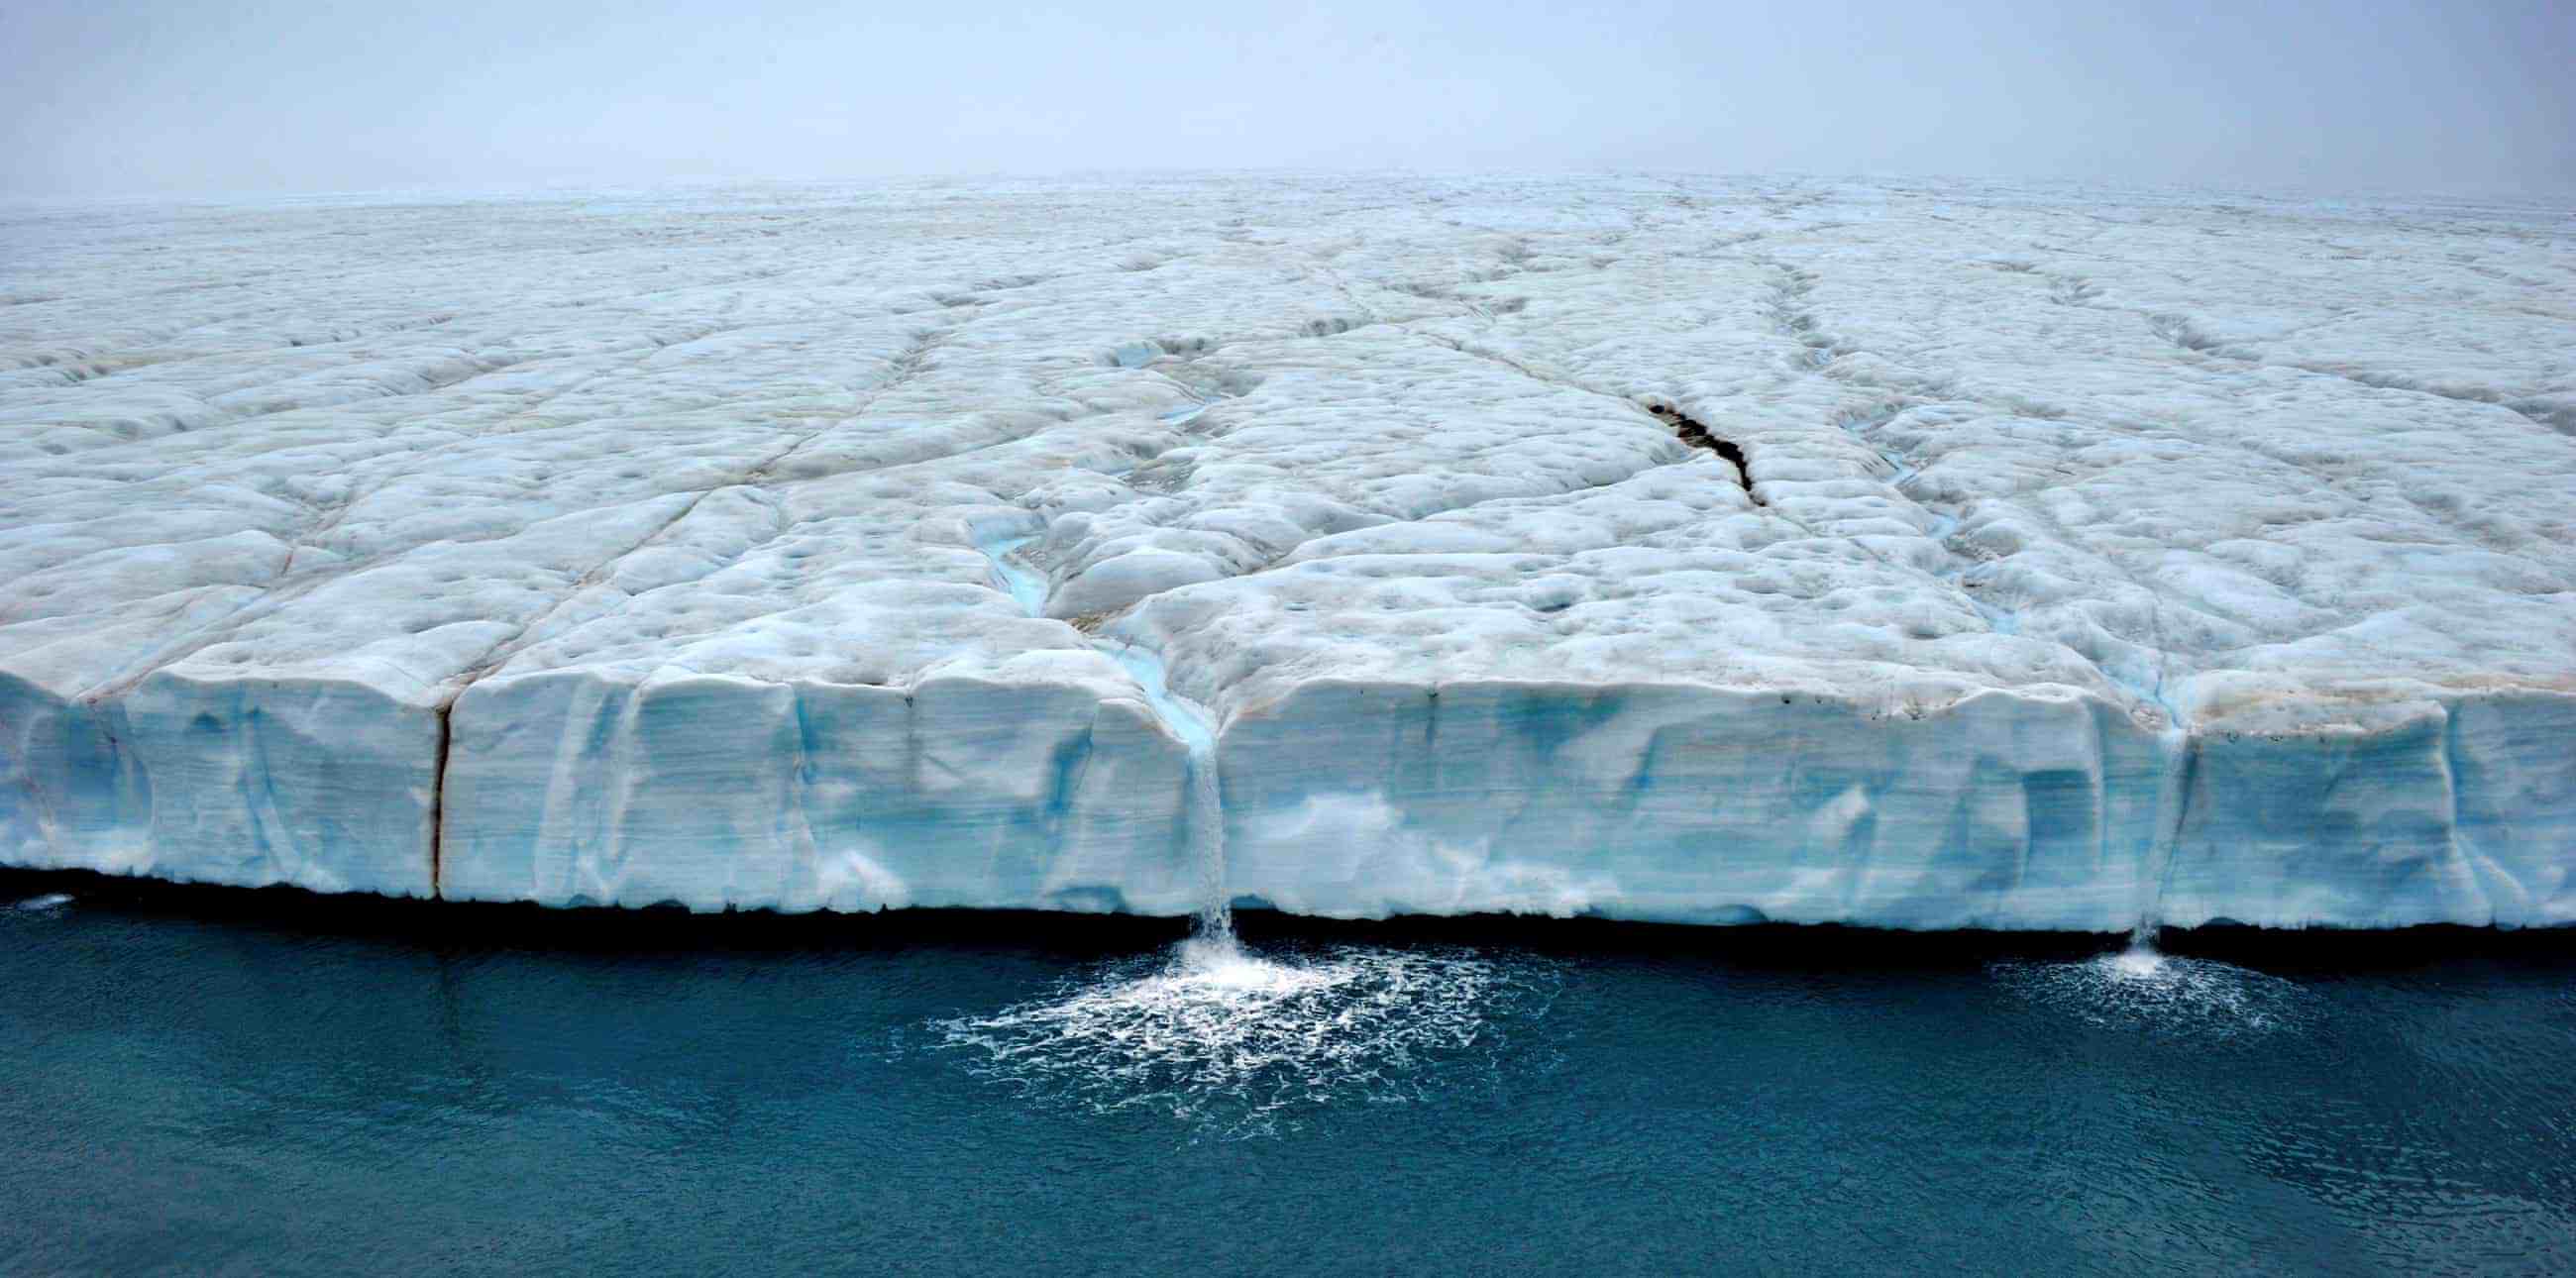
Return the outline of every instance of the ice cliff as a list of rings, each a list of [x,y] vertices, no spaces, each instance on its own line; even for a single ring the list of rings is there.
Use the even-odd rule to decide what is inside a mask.
[[[1224,894],[1311,914],[1518,911],[1660,919],[2117,930],[2138,920],[2361,925],[2576,922],[2576,262],[2563,209],[2432,201],[2367,205],[2182,193],[1677,179],[1427,181],[1233,179],[729,190],[637,199],[0,207],[0,863],[453,899],[832,910],[938,905],[1187,912],[1218,825]]]

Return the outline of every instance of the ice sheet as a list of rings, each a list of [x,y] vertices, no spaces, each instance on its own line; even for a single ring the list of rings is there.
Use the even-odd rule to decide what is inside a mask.
[[[224,882],[566,904],[861,909],[930,904],[1185,912],[1201,905],[1187,726],[1156,708],[1176,696],[1214,732],[1230,895],[1317,914],[1509,910],[1664,919],[2120,930],[2138,921],[2380,925],[2576,921],[2576,286],[2562,210],[2460,201],[2328,205],[2227,193],[1674,179],[1229,178],[713,191],[612,208],[577,199],[0,209],[0,826],[0,861]]]

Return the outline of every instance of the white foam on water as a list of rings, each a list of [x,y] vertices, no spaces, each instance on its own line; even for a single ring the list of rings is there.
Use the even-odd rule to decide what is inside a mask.
[[[22,911],[35,912],[44,912],[56,910],[71,903],[74,898],[70,894],[60,893],[48,893],[22,900],[17,903],[15,908]]]
[[[2034,1004],[2061,1011],[2096,1026],[2143,1028],[2161,1036],[2227,1038],[2294,1028],[2308,1013],[2308,993],[2296,983],[2223,962],[2165,955],[2143,936],[2119,952],[2071,962],[1999,961],[1988,970],[2002,987]]]
[[[1226,939],[1188,941],[1167,957],[1110,964],[1075,977],[1047,996],[984,1015],[933,1022],[938,1048],[964,1054],[972,1072],[1015,1087],[1032,1100],[1064,1102],[1096,1112],[1163,1110],[1220,1139],[1268,1134],[1297,1122],[1299,1109],[1345,1101],[1407,1102],[1492,1076],[1506,1026],[1543,1015],[1561,979],[1555,965],[1539,959],[1491,957],[1464,950],[1406,950],[1351,946],[1273,957],[1246,953]]]

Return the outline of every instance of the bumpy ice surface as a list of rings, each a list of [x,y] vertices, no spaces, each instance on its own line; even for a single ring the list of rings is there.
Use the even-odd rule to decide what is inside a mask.
[[[1363,181],[1235,179],[216,206],[11,206],[0,223],[0,863],[462,899],[850,910],[930,904],[1185,912],[1210,894],[1325,915],[1511,910],[1671,919],[2120,930],[2139,920],[2365,925],[2570,922],[2576,904],[2576,229],[2560,208],[1705,179]]]

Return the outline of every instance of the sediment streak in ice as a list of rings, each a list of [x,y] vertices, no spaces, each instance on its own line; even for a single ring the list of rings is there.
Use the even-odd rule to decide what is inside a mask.
[[[2449,204],[2351,206],[2046,190],[1655,180],[1241,180],[784,191],[604,207],[574,200],[0,213],[0,862],[470,899],[841,909],[940,904],[1188,912],[1205,899],[1191,839],[1191,747],[1115,653],[1137,650],[1218,733],[1226,893],[1319,914],[1506,909],[1659,918],[2124,929],[2136,922],[2538,923],[2576,918],[2576,290],[2555,210]]]

